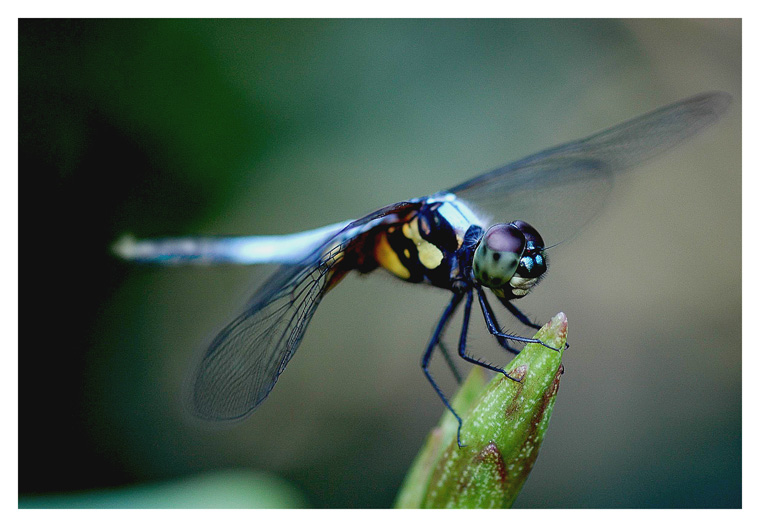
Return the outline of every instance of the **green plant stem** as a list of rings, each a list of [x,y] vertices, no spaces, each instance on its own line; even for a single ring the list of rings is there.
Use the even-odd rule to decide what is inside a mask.
[[[474,367],[451,403],[463,419],[461,438],[465,446],[460,448],[456,441],[457,422],[449,412],[445,412],[437,427],[432,430],[408,473],[395,503],[396,508],[510,508],[534,465],[551,416],[563,369],[561,363],[567,336],[567,320],[562,312],[536,333],[535,338],[562,351],[557,352],[539,344],[529,344],[504,368],[511,376],[523,380],[518,383],[498,374],[485,386],[483,369]]]

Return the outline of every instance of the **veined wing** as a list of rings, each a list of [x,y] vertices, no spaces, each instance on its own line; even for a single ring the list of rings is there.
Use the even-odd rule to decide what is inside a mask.
[[[353,250],[375,226],[392,221],[409,211],[419,207],[419,203],[404,202],[384,208],[350,224],[315,250],[298,264],[283,266],[255,294],[244,311],[221,331],[203,355],[191,378],[190,410],[199,417],[211,420],[227,420],[241,418],[253,411],[270,393],[280,375],[297,349],[316,309],[324,296],[345,274],[356,266],[356,262],[345,260],[357,257]]]
[[[583,139],[551,148],[476,177],[446,191],[473,205],[495,222],[522,219],[537,228],[547,244],[558,243],[572,236],[599,212],[610,190],[615,176],[677,145],[720,119],[730,104],[731,96],[721,92],[711,92],[694,96],[623,123]]]
[[[318,255],[299,264],[282,267],[252,298],[247,309],[225,327],[213,341],[198,365],[192,380],[191,409],[196,416],[211,420],[223,420],[241,418],[248,414],[266,398],[297,348],[316,309],[327,289],[332,271],[340,256],[340,250],[335,250],[324,256]]]

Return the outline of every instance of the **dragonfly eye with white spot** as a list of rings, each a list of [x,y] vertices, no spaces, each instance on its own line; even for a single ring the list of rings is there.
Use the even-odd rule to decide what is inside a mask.
[[[537,279],[541,277],[547,269],[547,262],[546,255],[544,251],[545,246],[542,238],[535,228],[526,222],[522,221],[516,221],[511,224],[522,232],[526,240],[526,246],[515,275],[525,279]]]
[[[495,224],[485,233],[473,257],[473,272],[477,282],[491,289],[500,297],[507,299],[519,298],[526,295],[546,270],[547,266],[543,240],[535,228],[523,221],[517,221],[507,224]]]
[[[518,228],[512,224],[496,224],[487,230],[474,254],[473,261],[473,270],[476,280],[481,284],[492,289],[501,289],[515,274],[526,246],[526,238]]]

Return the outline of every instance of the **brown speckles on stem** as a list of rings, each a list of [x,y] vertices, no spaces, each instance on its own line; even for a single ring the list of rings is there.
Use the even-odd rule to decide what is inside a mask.
[[[527,476],[536,460],[539,450],[538,445],[540,441],[538,428],[542,421],[546,411],[551,405],[554,398],[558,392],[560,382],[560,378],[564,370],[561,363],[552,382],[543,393],[539,407],[536,409],[532,416],[528,433],[522,448],[521,456],[524,456],[524,463],[520,470]]]
[[[510,376],[520,381],[524,381],[528,371],[528,367],[525,363],[517,367],[508,373]]]
[[[561,363],[556,373],[550,388],[546,393],[544,397],[545,403],[548,403],[548,400],[557,395],[559,389],[560,379],[564,372],[564,367]]]
[[[506,487],[508,480],[508,472],[501,452],[494,441],[489,441],[487,445],[479,452],[475,458],[475,461],[492,464],[496,471],[503,486]]]
[[[520,406],[520,397],[523,391],[524,385],[522,382],[517,383],[516,391],[511,400],[505,409],[505,419],[509,420],[510,416],[518,410]],[[528,370],[528,365],[521,365],[509,372],[510,376],[523,382],[527,374]],[[504,381],[509,382],[515,382],[505,378]]]

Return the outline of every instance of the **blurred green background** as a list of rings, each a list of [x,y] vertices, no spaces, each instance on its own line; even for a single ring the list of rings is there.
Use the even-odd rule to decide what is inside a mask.
[[[571,348],[565,354],[565,372],[547,439],[515,507],[740,507],[741,499],[741,22],[736,20],[213,20],[20,20],[19,25],[19,178],[24,205],[21,210],[22,318],[19,355],[19,489],[25,506],[63,506],[46,495],[107,488],[139,488],[216,473],[276,480],[298,498],[265,502],[272,487],[264,484],[244,506],[269,506],[389,507],[409,464],[444,408],[420,371],[420,356],[449,294],[403,283],[380,272],[365,278],[349,277],[323,301],[298,352],[267,401],[252,417],[234,427],[204,428],[184,417],[179,397],[190,360],[239,309],[272,267],[168,268],[130,266],[112,259],[107,248],[119,236],[288,233],[356,217],[387,204],[434,192],[513,159],[592,132],[698,92],[720,89],[736,97],[727,117],[701,137],[620,180],[602,217],[553,257],[548,277],[519,307],[543,323],[560,310],[568,313]],[[485,329],[473,323],[468,346],[495,361],[507,362]],[[455,389],[441,360],[432,369],[450,394]],[[187,501],[135,501],[146,506],[189,506],[196,498],[189,492]],[[503,314],[508,329],[526,331]]]

